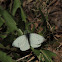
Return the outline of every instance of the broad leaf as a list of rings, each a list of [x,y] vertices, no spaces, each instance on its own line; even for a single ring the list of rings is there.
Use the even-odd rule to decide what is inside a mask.
[[[8,28],[8,32],[11,32],[18,29],[17,28],[15,21],[11,15],[5,10],[0,7],[0,13],[4,20]]]
[[[5,55],[7,54],[1,51],[0,52],[0,61],[3,62],[17,62],[11,58],[12,57]]]

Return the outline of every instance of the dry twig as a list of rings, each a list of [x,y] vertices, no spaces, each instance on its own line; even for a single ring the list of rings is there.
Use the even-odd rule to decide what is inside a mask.
[[[16,61],[20,61],[25,58],[26,58],[32,55],[33,54],[28,54],[30,55],[27,55],[23,57],[16,60]]]

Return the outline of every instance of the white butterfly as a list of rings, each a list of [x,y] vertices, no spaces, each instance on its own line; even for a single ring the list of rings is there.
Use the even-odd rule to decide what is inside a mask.
[[[42,36],[38,34],[34,33],[30,33],[28,38],[26,35],[23,35],[17,38],[12,44],[12,46],[20,48],[20,50],[25,51],[31,48],[30,47],[30,46],[34,48],[37,48],[41,46],[41,42],[42,44],[45,40],[46,39]],[[30,40],[30,42],[28,41]],[[28,39],[29,37],[29,40]]]

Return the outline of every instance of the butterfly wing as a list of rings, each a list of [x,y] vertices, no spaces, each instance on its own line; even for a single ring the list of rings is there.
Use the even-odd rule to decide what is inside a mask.
[[[28,38],[27,40],[26,35],[23,35],[19,37],[13,42],[12,46],[20,48],[20,50],[25,51],[29,49],[30,47],[29,43],[28,42]]]
[[[45,38],[44,37],[40,35],[35,33],[31,33],[30,36],[30,43],[33,48],[36,48],[41,46],[41,42],[42,44],[45,40]]]

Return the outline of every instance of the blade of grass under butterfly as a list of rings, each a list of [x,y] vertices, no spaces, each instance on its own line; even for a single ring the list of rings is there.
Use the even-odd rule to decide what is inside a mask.
[[[52,59],[53,56],[56,56],[56,54],[48,50],[40,50],[40,51],[43,55],[46,62],[54,62]]]

